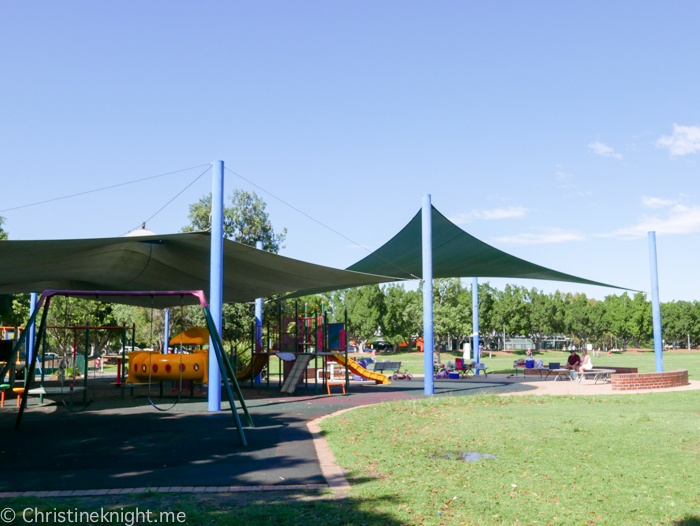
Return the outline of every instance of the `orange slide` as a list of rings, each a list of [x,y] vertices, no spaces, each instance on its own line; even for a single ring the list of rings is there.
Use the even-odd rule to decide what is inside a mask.
[[[390,384],[388,376],[370,371],[361,366],[359,363],[348,357],[348,368],[352,373],[362,377],[374,380],[376,384]],[[328,358],[345,367],[345,355],[339,354],[328,356]]]

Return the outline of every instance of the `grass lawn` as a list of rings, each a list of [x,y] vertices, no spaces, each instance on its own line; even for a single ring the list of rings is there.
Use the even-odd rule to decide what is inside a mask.
[[[700,525],[696,514],[700,512],[700,391],[602,397],[492,396],[443,398],[396,402],[361,408],[323,422],[324,433],[353,486],[349,496],[369,518],[372,513],[392,517],[398,524],[493,525],[529,524],[550,525],[596,524],[605,525],[653,525],[657,524]],[[429,458],[432,453],[475,451],[496,455],[496,459],[471,462]]]
[[[591,358],[595,367],[615,366],[622,367],[637,367],[640,372],[655,372],[655,359],[653,350],[642,354],[620,352],[616,353],[610,358],[603,354],[600,358]],[[689,369],[689,379],[700,379],[700,351],[693,353],[680,353],[664,352],[664,370],[669,371],[681,368]],[[377,354],[378,362],[385,359],[402,362],[402,370],[406,368],[413,374],[423,374],[423,354],[416,352],[412,353],[385,353]],[[487,351],[482,360],[488,368],[488,373],[514,373],[512,366],[514,359],[524,357],[524,351],[520,354],[515,354],[511,357],[494,355],[489,360]],[[564,364],[568,357],[568,353],[556,352],[541,352],[536,354],[535,358],[542,359],[545,365],[551,361],[557,361]],[[461,358],[462,354],[458,352],[441,352],[441,363],[454,362],[456,358]]]

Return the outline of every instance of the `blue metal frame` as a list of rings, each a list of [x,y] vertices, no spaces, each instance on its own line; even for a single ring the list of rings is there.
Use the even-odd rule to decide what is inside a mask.
[[[169,329],[170,313],[170,309],[165,309],[164,335],[164,353],[167,354],[169,353]]]
[[[29,369],[28,365],[34,360],[35,334],[35,326],[33,322],[32,325],[25,329],[29,331],[28,336],[26,358],[27,370]],[[38,297],[38,293],[30,293],[30,316],[35,312]],[[25,384],[27,383],[26,374],[25,375]]]
[[[475,363],[480,363],[481,359],[480,352],[479,325],[479,315],[478,292],[478,278],[474,277],[472,281],[472,305],[473,327],[473,347],[474,345],[473,354]],[[476,368],[475,374],[479,376],[480,370]]]
[[[431,194],[424,194],[422,200],[422,241],[423,315],[424,370],[424,395],[434,395],[434,382],[433,347],[434,343],[433,322],[433,277],[432,254],[432,215]]]
[[[663,346],[659,294],[656,243],[656,239],[655,232],[652,231],[648,233],[651,275],[653,328],[654,338],[655,360],[656,372],[663,372]]]
[[[212,186],[211,233],[211,249],[210,294],[209,299],[211,316],[214,325],[220,334],[222,329],[223,283],[223,224],[224,216],[223,212],[224,188],[224,162],[216,159],[213,163]],[[221,374],[213,340],[210,336],[209,347],[208,392],[208,410],[214,412],[221,411]]]

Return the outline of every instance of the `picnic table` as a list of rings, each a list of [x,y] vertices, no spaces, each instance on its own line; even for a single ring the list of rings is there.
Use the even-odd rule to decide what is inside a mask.
[[[611,380],[611,374],[615,373],[616,371],[612,369],[594,369],[596,368],[581,372],[575,371],[574,374],[574,378],[578,378],[579,383],[585,379],[593,379],[596,385],[599,381],[603,381],[603,383],[609,383]]]

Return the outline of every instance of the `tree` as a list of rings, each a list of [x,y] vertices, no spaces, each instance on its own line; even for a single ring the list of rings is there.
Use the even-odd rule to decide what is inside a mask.
[[[600,348],[600,342],[610,330],[610,319],[608,309],[608,305],[604,302],[591,300],[592,303],[589,317],[590,329],[590,336],[596,346]]]
[[[632,309],[631,305],[632,301],[626,292],[619,296],[613,295],[605,297],[605,302],[609,327],[612,334],[620,340],[622,349],[626,349],[628,344],[632,339]]]
[[[434,321],[433,325],[435,349],[437,349],[438,357],[439,362],[440,344],[453,335],[464,333],[465,324],[465,315],[469,315],[469,309],[465,309],[463,304],[459,300],[463,290],[460,278],[442,278],[433,280],[433,311]]]
[[[534,288],[527,295],[530,304],[529,315],[529,322],[528,326],[530,339],[533,341],[535,349],[542,349],[542,342],[546,336],[555,332],[555,327],[557,323],[557,306],[552,297]]]
[[[631,304],[631,319],[630,321],[631,335],[636,347],[639,348],[642,340],[648,340],[652,335],[653,330],[652,315],[652,310],[651,303],[646,298],[646,293],[639,292],[635,294]]]
[[[586,294],[568,294],[566,300],[567,304],[564,319],[566,333],[578,339],[581,347],[585,346],[592,333],[591,328],[591,307]]]
[[[500,327],[504,329],[507,335],[521,334],[527,334],[529,325],[529,313],[525,299],[527,292],[526,288],[506,284],[505,289],[496,293],[496,301],[494,307],[494,319]]]
[[[383,289],[386,312],[382,321],[382,333],[385,339],[394,345],[394,350],[398,350],[399,344],[407,341],[409,350],[413,348],[414,344],[422,334],[422,298],[419,291],[406,291],[403,284],[390,284]]]
[[[234,241],[255,247],[257,241],[263,241],[263,249],[269,252],[278,253],[280,249],[284,248],[283,243],[286,238],[287,231],[286,227],[280,233],[276,233],[269,219],[269,215],[266,211],[266,202],[254,192],[252,194],[244,190],[235,189],[230,198],[230,206],[224,206],[224,236]],[[190,224],[183,228],[182,232],[205,231],[211,229],[211,193],[200,199],[197,203],[191,204],[188,216]]]
[[[3,216],[0,216],[0,240],[7,240],[8,238],[8,233],[4,230],[3,226],[6,220]]]
[[[692,303],[685,301],[674,301],[661,304],[662,333],[666,341],[672,343],[674,349],[682,346],[682,344],[693,331],[696,323],[694,308]]]
[[[379,333],[382,321],[386,313],[386,307],[384,301],[384,294],[377,284],[337,291],[337,301],[341,302],[347,309],[348,315],[348,335],[358,343],[361,352],[369,340]]]

